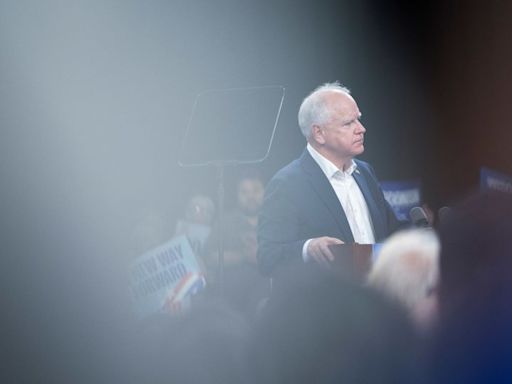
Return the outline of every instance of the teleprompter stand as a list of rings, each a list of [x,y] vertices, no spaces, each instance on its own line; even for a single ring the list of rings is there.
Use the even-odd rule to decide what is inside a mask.
[[[224,178],[226,167],[231,166],[260,163],[268,156],[277,125],[284,98],[284,88],[280,86],[264,86],[258,87],[209,90],[201,93],[196,97],[191,116],[182,143],[179,164],[185,167],[214,167],[217,177],[217,188],[218,222],[220,233],[217,240],[218,256],[217,281],[218,295],[224,295],[224,248],[223,239],[224,217]]]

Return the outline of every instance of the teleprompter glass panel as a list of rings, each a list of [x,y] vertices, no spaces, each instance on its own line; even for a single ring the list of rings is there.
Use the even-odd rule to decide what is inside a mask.
[[[248,163],[262,161],[268,154],[279,116],[284,97],[284,88],[280,86],[266,86],[262,87],[243,88],[205,91],[197,96],[193,111],[182,144],[180,159],[181,165],[200,165],[220,163]]]

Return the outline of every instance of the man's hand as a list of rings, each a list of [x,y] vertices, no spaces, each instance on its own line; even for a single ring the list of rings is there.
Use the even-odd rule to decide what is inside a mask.
[[[321,237],[319,238],[315,238],[310,241],[307,247],[307,253],[309,258],[312,259],[321,265],[329,267],[330,262],[334,261],[334,256],[328,247],[329,245],[340,244],[344,244],[344,242],[336,238],[328,237]]]

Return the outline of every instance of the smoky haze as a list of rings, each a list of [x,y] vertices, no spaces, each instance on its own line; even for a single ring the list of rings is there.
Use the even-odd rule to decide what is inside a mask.
[[[381,177],[415,177],[423,147],[402,145],[400,153],[393,147],[398,142],[425,140],[430,113],[424,90],[419,82],[410,42],[382,34],[369,2],[248,1],[48,1],[0,1],[0,152],[2,232],[3,292],[9,292],[9,306],[14,314],[4,331],[19,339],[20,355],[43,353],[45,344],[58,336],[70,343],[74,336],[111,345],[99,336],[115,328],[129,317],[123,283],[124,267],[140,251],[134,229],[142,222],[156,228],[155,243],[171,237],[174,223],[188,197],[198,191],[214,196],[215,176],[210,168],[185,169],[178,166],[179,146],[197,94],[208,89],[277,85],[286,87],[286,96],[270,156],[260,167],[266,178],[301,152],[304,143],[295,118],[302,98],[322,82],[338,80],[351,88],[363,114],[367,133],[367,156]],[[70,313],[76,313],[76,319],[93,324],[98,314],[103,312],[101,326],[88,328],[86,334],[75,334],[76,328],[63,320]],[[44,314],[51,308],[57,311],[42,321],[20,319],[35,319],[34,314]],[[63,346],[58,359],[71,359]],[[204,136],[204,143],[212,142],[213,137]]]
[[[209,170],[184,170],[177,167],[178,149],[197,94],[206,89],[241,87],[276,84],[285,86],[287,92],[273,150],[264,168],[268,175],[301,152],[303,140],[297,127],[296,115],[301,99],[319,83],[338,79],[351,88],[363,112],[367,129],[367,152],[380,174],[389,175],[394,158],[390,147],[395,115],[401,108],[396,100],[383,105],[381,95],[401,92],[400,98],[420,101],[422,96],[409,81],[414,81],[414,74],[407,67],[407,57],[373,31],[371,13],[364,5],[342,4],[307,5],[289,1],[259,2],[222,0],[218,1],[125,2],[51,1],[2,2],[0,12],[2,62],[0,99],[2,111],[2,166],[4,191],[15,196],[18,203],[13,204],[3,200],[15,218],[26,213],[28,221],[39,220],[45,224],[70,221],[79,226],[83,236],[107,241],[126,254],[132,227],[149,213],[157,211],[174,217],[180,213],[179,208],[190,193],[199,189],[211,194],[214,180]],[[401,133],[413,118],[411,112],[401,111]]]

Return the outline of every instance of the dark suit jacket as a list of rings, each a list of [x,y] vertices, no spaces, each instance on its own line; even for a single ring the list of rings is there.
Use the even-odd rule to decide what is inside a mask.
[[[306,240],[324,236],[335,237],[347,243],[353,243],[354,239],[344,211],[329,181],[321,169],[306,149],[300,157],[279,171],[267,185],[263,205],[258,224],[258,261],[262,274],[272,275],[276,267],[283,266],[295,260],[302,261],[302,249]],[[374,172],[369,164],[356,159],[357,170],[353,175],[366,201],[373,225],[376,242],[382,241],[401,226],[390,206],[385,199]]]

